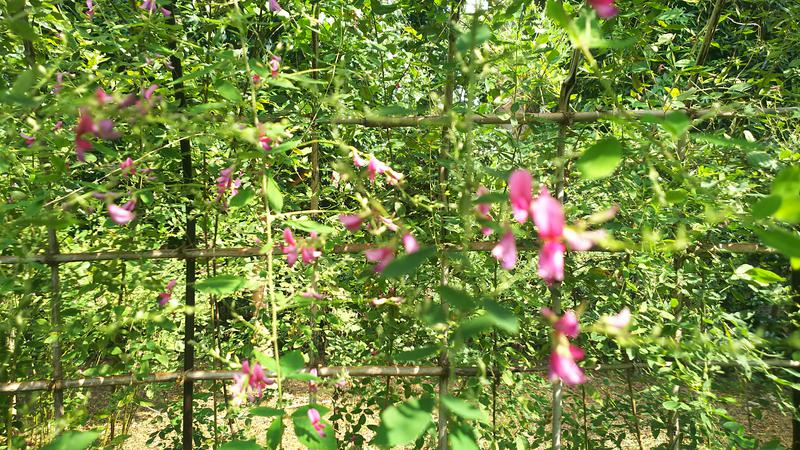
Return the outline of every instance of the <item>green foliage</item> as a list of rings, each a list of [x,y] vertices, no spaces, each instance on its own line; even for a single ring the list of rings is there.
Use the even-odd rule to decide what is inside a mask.
[[[87,432],[65,432],[58,436],[50,443],[41,448],[43,450],[83,450],[89,448],[97,439],[100,435],[100,432],[94,431]]]

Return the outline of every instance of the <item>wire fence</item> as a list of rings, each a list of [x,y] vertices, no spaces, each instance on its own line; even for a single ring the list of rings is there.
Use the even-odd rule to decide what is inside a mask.
[[[265,257],[264,248],[198,248],[190,196],[185,204],[188,219],[183,248],[130,251],[103,251],[72,253],[60,253],[55,229],[48,229],[48,250],[42,254],[0,256],[0,264],[45,264],[51,266],[51,323],[56,333],[52,343],[53,379],[0,383],[0,393],[11,394],[34,391],[53,391],[54,417],[63,416],[63,390],[154,383],[179,383],[183,384],[183,449],[190,450],[193,446],[193,381],[230,380],[236,372],[225,370],[195,370],[194,350],[195,340],[194,313],[185,314],[183,372],[63,379],[60,329],[61,327],[59,265],[80,262],[174,259],[186,261],[186,306],[195,305],[196,260],[211,260],[219,258]],[[580,54],[575,52],[571,61],[571,74],[562,86],[558,112],[552,112],[486,116],[470,114],[460,118],[450,114],[454,85],[453,73],[449,73],[445,89],[445,108],[443,114],[430,116],[386,117],[371,116],[359,117],[316,118],[312,120],[312,128],[323,124],[386,128],[417,127],[443,127],[443,153],[448,149],[447,128],[457,122],[478,125],[530,124],[543,122],[559,124],[559,156],[563,157],[566,133],[573,123],[623,119],[662,118],[673,111],[654,110],[570,112],[569,97],[576,80]],[[451,367],[444,352],[437,366],[366,366],[328,367],[319,365],[325,355],[312,355],[312,365],[321,377],[439,377],[439,394],[446,394],[451,376],[474,376],[508,371],[516,373],[533,373],[547,370],[547,366],[497,368]],[[771,249],[752,243],[723,243],[719,244],[695,244],[685,248],[639,246],[596,252],[656,252],[710,254],[717,253],[774,253]],[[733,118],[760,115],[800,115],[800,107],[742,109],[740,105],[683,110],[687,116],[694,118],[712,117]],[[451,252],[471,251],[490,252],[495,243],[474,242],[465,247],[454,244],[441,244],[435,249],[442,258],[442,282],[446,285],[448,276],[446,255]],[[555,383],[553,390],[553,449],[561,449],[559,425],[562,403],[561,383]],[[184,183],[191,184],[194,178],[191,143],[188,137],[180,140]],[[172,59],[175,94],[179,108],[186,108],[181,60],[173,54]],[[312,166],[312,210],[317,210],[319,194],[319,148],[317,144],[313,149]],[[648,367],[644,363],[612,362],[584,368],[588,371],[623,370]],[[439,449],[447,449],[447,415],[440,410],[438,426]],[[333,248],[330,252],[338,254],[359,253],[374,247],[367,244],[348,244]],[[702,66],[717,22],[709,22],[697,64]],[[799,368],[800,361],[778,360],[765,360],[752,363],[770,367]],[[449,46],[447,66],[451,68],[455,52],[455,32],[450,23],[448,36]],[[538,250],[540,244],[533,239],[517,243],[519,251]],[[556,288],[552,293],[552,306],[556,314],[560,312],[560,296]],[[563,201],[564,173],[562,166],[558,181],[558,198]],[[737,367],[741,362],[719,361],[704,361],[710,364],[725,367]],[[315,30],[313,66],[317,67],[319,56],[319,41]],[[714,15],[718,18],[723,0],[717,0]],[[451,23],[459,20],[455,8]],[[168,20],[175,25],[174,15]]]

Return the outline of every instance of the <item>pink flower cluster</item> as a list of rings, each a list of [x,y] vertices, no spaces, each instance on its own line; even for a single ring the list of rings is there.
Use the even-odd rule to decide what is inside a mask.
[[[324,429],[326,428],[326,424],[322,423],[320,413],[314,408],[310,408],[307,413],[310,421],[314,429],[322,439],[326,436]]]
[[[235,383],[232,388],[232,395],[234,404],[241,405],[246,397],[249,401],[253,401],[255,397],[261,398],[263,395],[263,390],[268,386],[274,384],[274,380],[267,377],[262,367],[259,363],[255,363],[251,369],[248,359],[243,361],[241,371],[234,376]]]
[[[565,216],[560,202],[551,196],[546,187],[542,186],[538,197],[534,200],[532,190],[533,181],[529,172],[522,170],[515,170],[509,178],[509,197],[514,217],[520,224],[524,224],[528,219],[532,219],[538,231],[539,236],[543,243],[539,256],[538,274],[549,285],[564,279],[564,254],[566,250],[565,241],[573,251],[584,251],[590,249],[594,244],[604,239],[606,235],[603,230],[591,231],[577,231],[566,227]],[[509,270],[516,264],[516,246],[513,234],[509,229],[491,253],[501,262],[503,268]]]
[[[93,144],[89,141],[85,139],[84,135],[91,134],[98,138],[105,140],[112,140],[121,137],[121,134],[115,131],[113,121],[109,119],[104,119],[96,123],[86,109],[81,109],[79,119],[75,131],[75,146],[77,159],[82,162],[85,162],[85,152],[93,148]]]
[[[476,213],[479,219],[486,221],[492,221],[493,218],[490,212],[491,210],[491,204],[487,203],[478,203],[475,207]],[[480,186],[477,190],[476,194],[480,199],[480,197],[489,193],[489,191],[485,186]],[[493,232],[492,228],[487,226],[482,226],[482,232],[484,236],[490,236]]]
[[[353,153],[353,162],[356,167],[361,168],[366,167],[368,177],[372,183],[374,183],[378,174],[382,174],[385,175],[387,183],[391,185],[396,185],[403,179],[403,174],[395,171],[391,167],[379,160],[372,154],[368,160],[361,157],[359,153],[354,148]]]
[[[597,13],[599,17],[604,18],[609,18],[613,17],[618,14],[619,10],[614,5],[615,0],[587,0],[589,4]]]
[[[373,269],[375,273],[383,271],[388,264],[395,258],[395,249],[391,246],[384,247],[366,250],[365,255],[367,261],[376,263]],[[361,215],[351,215],[343,214],[339,216],[339,220],[348,231],[357,231],[363,223],[364,219]],[[402,233],[401,240],[405,253],[410,254],[416,253],[421,248],[415,237],[409,232],[406,231]],[[379,218],[386,226],[389,230],[397,232],[401,229],[390,219],[383,217]]]
[[[317,259],[322,256],[322,252],[316,249],[312,242],[318,238],[318,234],[312,231],[310,234],[310,239],[302,242],[299,246],[290,228],[285,228],[283,234],[285,245],[281,246],[281,251],[287,255],[287,262],[292,268],[300,257],[305,264],[311,264]]]
[[[555,313],[548,308],[542,308],[541,312],[551,323],[553,327],[553,344],[549,364],[549,377],[551,381],[561,380],[568,385],[575,385],[584,383],[586,379],[585,375],[576,362],[584,358],[583,350],[569,342],[569,338],[575,339],[579,333],[579,326],[578,319],[573,311],[566,311],[560,319]]]
[[[269,65],[271,73],[272,78],[276,78],[278,76],[280,68],[280,64],[282,60],[280,56],[273,55],[270,60]],[[281,11],[280,7],[279,5],[277,11]]]
[[[113,222],[118,225],[124,225],[132,221],[135,217],[134,209],[137,201],[133,199],[121,206],[119,206],[113,203],[109,203],[107,207],[109,216],[112,221]]]
[[[223,208],[227,208],[228,204],[228,195],[231,197],[237,195],[242,182],[240,177],[233,179],[233,173],[235,168],[232,166],[221,170],[219,176],[216,180],[216,186],[217,192],[216,201],[222,203]]]
[[[164,292],[159,293],[158,298],[158,302],[160,306],[164,306],[170,301],[172,297],[172,293],[178,281],[172,278],[167,284]]]
[[[157,8],[165,18],[171,16],[171,11],[163,7],[159,8],[155,0],[144,0],[140,6],[140,9],[147,11],[150,14],[156,13]]]

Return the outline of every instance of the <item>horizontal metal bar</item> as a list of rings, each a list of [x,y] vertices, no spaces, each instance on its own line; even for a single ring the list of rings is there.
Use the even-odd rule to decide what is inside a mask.
[[[0,257],[0,264],[44,263],[49,264],[100,261],[166,259],[259,257],[264,255],[261,247],[244,248],[180,249],[165,249],[124,252],[120,251],[107,251],[53,254],[54,255],[40,254],[25,256],[9,255]],[[770,248],[754,243],[723,243],[719,244],[698,244],[682,250],[669,247],[638,249],[617,249],[613,250],[601,249],[589,250],[593,252],[610,253],[633,251],[649,253],[664,252],[668,253],[683,251],[691,253],[774,253]],[[335,247],[329,252],[335,254],[343,254],[360,253],[366,250],[381,247],[374,244],[350,244]],[[469,245],[468,251],[488,252],[494,248],[496,242],[474,242]],[[519,241],[516,248],[520,251],[537,251],[541,244],[536,241]],[[458,245],[452,244],[445,244],[438,247],[439,251],[456,252],[464,250]],[[276,247],[273,252],[280,253],[280,249]]]
[[[568,120],[575,122],[590,122],[607,119],[631,117],[641,119],[645,117],[664,118],[668,114],[678,111],[686,113],[689,117],[696,118],[704,116],[712,116],[725,118],[742,117],[757,115],[784,115],[800,112],[800,107],[783,107],[777,108],[754,109],[752,112],[739,110],[713,109],[681,110],[640,110],[581,112],[566,113],[556,112],[495,115],[468,115],[469,120],[478,125],[501,125],[515,123],[529,124],[539,122],[561,122]],[[360,117],[336,117],[329,120],[330,124],[351,125],[358,125],[366,127],[387,128],[414,127],[437,127],[451,124],[457,120],[456,116],[444,115],[391,117],[371,115]]]
[[[11,382],[0,384],[0,393],[10,393],[34,391],[48,391],[58,389],[75,389],[96,387],[162,383],[173,383],[182,384],[185,380],[198,381],[232,380],[237,371],[223,370],[208,371],[195,370],[186,372],[160,373],[141,376],[125,375],[102,377],[95,377],[57,381],[44,380]],[[326,378],[336,378],[344,376],[355,377],[439,377],[445,369],[438,366],[332,366],[318,368],[318,376]],[[588,372],[596,372],[649,367],[644,363],[602,363],[583,368]],[[751,362],[754,366],[762,364],[771,367],[800,368],[800,361],[771,359]],[[500,370],[516,373],[535,373],[548,371],[547,365],[528,367],[510,367]],[[481,369],[474,367],[459,367],[453,369],[455,376],[474,376],[481,373]],[[708,364],[724,367],[737,367],[741,365],[736,362],[722,362],[708,361]],[[492,373],[492,368],[487,368],[488,373]],[[266,376],[274,376],[273,372]]]

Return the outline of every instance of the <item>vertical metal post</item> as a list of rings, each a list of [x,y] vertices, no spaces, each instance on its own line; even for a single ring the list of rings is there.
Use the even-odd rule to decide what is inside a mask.
[[[62,326],[60,312],[60,281],[59,264],[55,262],[50,262],[51,278],[51,296],[50,300],[51,312],[51,326],[55,331],[56,335],[51,345],[51,349],[53,376],[53,380],[56,386],[53,391],[54,411],[54,418],[58,419],[62,417],[64,413],[63,400],[63,389],[59,386],[63,377],[61,356],[62,358],[61,338]],[[48,227],[48,255],[51,256],[59,253],[59,246],[55,229],[52,225]]]
[[[565,114],[565,120],[560,124],[556,155],[557,164],[556,181],[556,198],[563,203],[565,198],[566,170],[565,150],[567,133],[571,124],[569,118],[569,100],[577,79],[577,72],[582,56],[580,50],[574,49],[571,57],[568,75],[561,87],[559,103],[559,111]],[[563,407],[563,384],[561,380],[557,380],[553,383],[552,392],[552,450],[561,450],[561,427]],[[561,293],[559,284],[550,287],[551,303],[551,308],[555,314],[561,315]]]
[[[185,305],[186,311],[184,315],[185,322],[183,368],[185,372],[194,369],[194,331],[195,325],[194,320],[196,265],[196,259],[187,257],[185,261]],[[188,138],[180,139],[181,160],[183,183],[187,187],[185,208],[186,220],[186,228],[184,242],[184,248],[194,248],[196,244],[196,223],[193,213],[194,196],[191,191],[194,178],[194,174],[190,142]],[[193,446],[193,380],[184,380],[183,387],[182,442],[183,450],[191,450]],[[172,73],[173,80],[176,81],[174,95],[180,110],[184,110],[187,104],[184,82],[176,80],[183,78],[182,61],[173,53],[170,57],[173,66]],[[172,15],[166,20],[169,24],[174,26],[176,22],[175,18],[178,12],[174,1],[172,7]],[[176,50],[176,44],[174,40],[169,43],[172,50]]]
[[[795,416],[793,422],[793,429],[792,450],[800,450],[800,390],[796,389],[793,389],[792,394],[792,401],[795,412]],[[793,269],[792,272],[791,283],[795,307],[800,307],[800,269]]]
[[[454,28],[459,18],[460,3],[454,0],[451,4],[451,13],[448,25],[448,46],[446,64],[446,71],[447,75],[444,88],[444,107],[443,114],[447,115],[451,111],[453,102],[453,94],[455,87],[455,74],[453,66],[456,50],[455,46],[456,38]],[[439,357],[439,363],[443,370],[438,382],[439,397],[447,395],[449,390],[450,366],[448,351],[448,335],[446,329],[442,341],[443,347]],[[440,400],[438,408],[437,438],[439,450],[448,450],[448,414],[444,403]],[[447,168],[442,165],[439,169],[439,178],[440,200],[443,205],[443,214],[448,211],[447,182]],[[449,158],[450,142],[450,126],[443,126],[442,131],[442,137],[439,161],[443,161]],[[447,257],[444,253],[440,258],[441,270],[441,285],[447,285],[449,278]],[[447,322],[449,316],[449,307],[445,299],[440,299],[443,316]],[[443,241],[446,232],[443,225],[441,231]]]
[[[310,208],[313,212],[319,209],[320,182],[318,133],[316,123],[312,121],[312,139],[311,158],[312,172],[311,187],[312,195],[310,203]],[[310,309],[311,320],[312,348],[310,359],[313,368],[324,364],[324,349],[318,324],[319,306],[313,297]],[[312,68],[312,78],[316,80],[319,78],[318,68],[319,60],[319,28],[320,2],[316,0],[312,5],[315,21],[312,25],[311,30],[312,47],[313,55],[311,60]],[[318,281],[318,265],[315,261],[312,271],[312,278],[311,283],[312,291],[316,292]],[[309,396],[309,403],[316,403],[316,392],[310,391]]]

